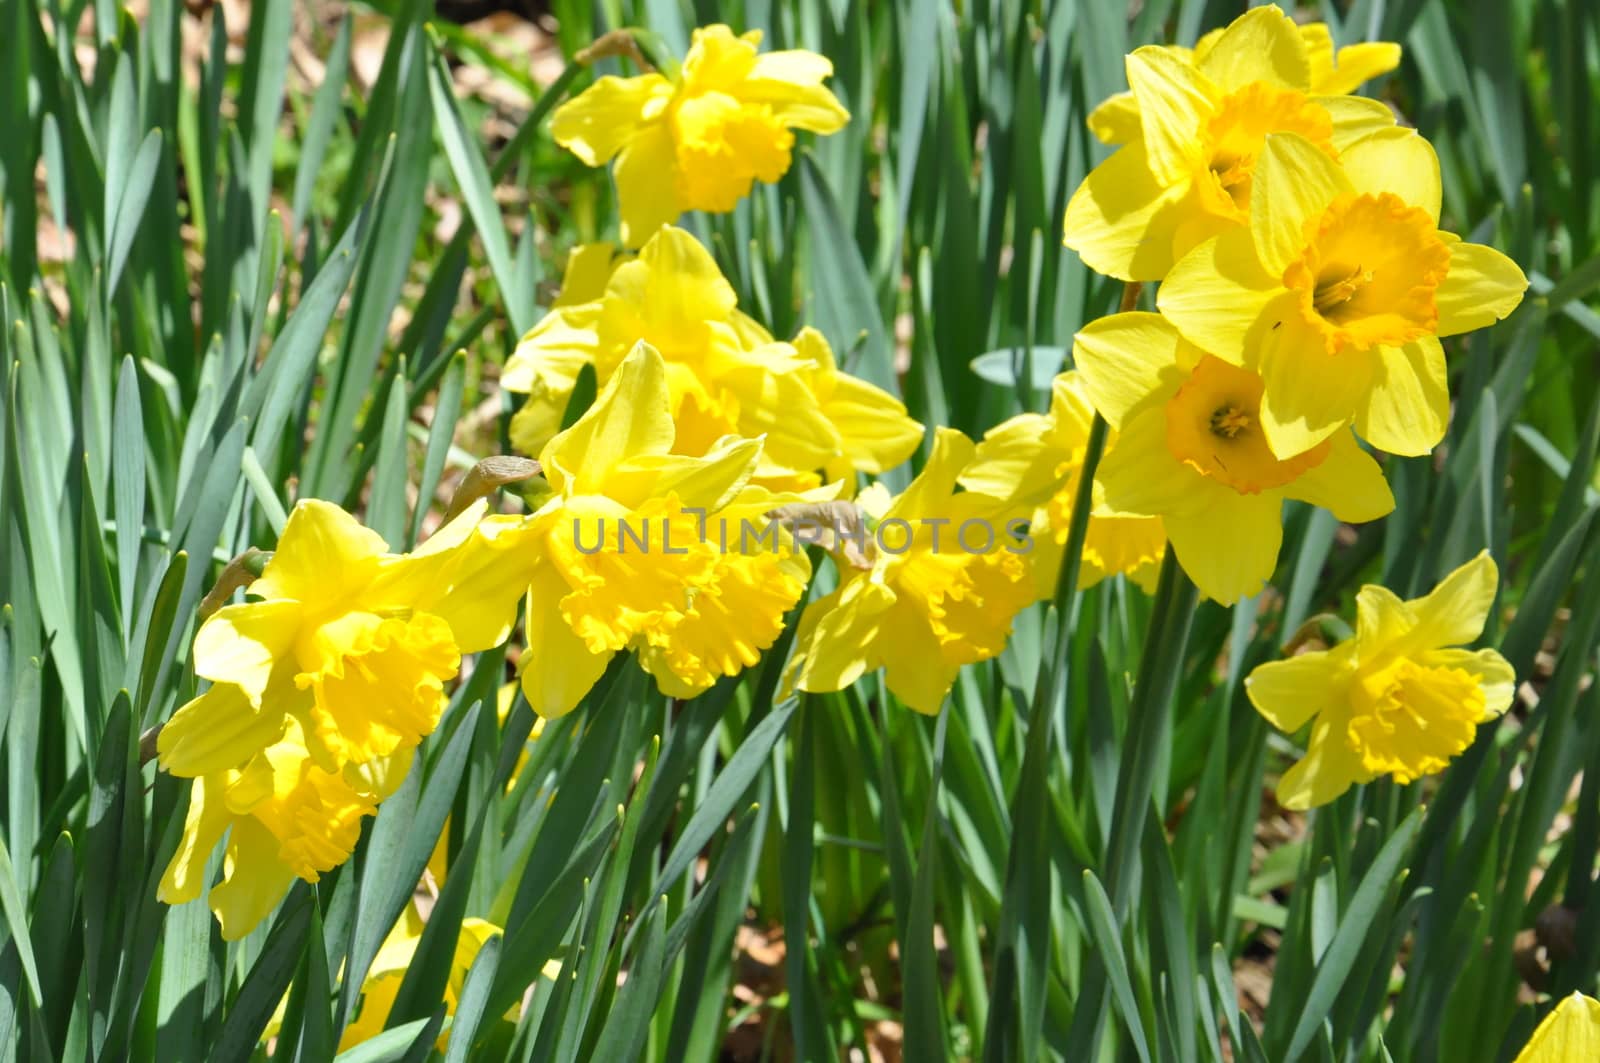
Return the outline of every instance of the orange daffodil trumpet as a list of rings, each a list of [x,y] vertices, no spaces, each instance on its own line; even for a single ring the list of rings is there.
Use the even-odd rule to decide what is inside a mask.
[[[1032,507],[1028,530],[1034,544],[1033,570],[1040,599],[1053,597],[1080,484],[1094,414],[1080,373],[1068,370],[1053,380],[1051,405],[1047,414],[1022,413],[991,429],[978,445],[973,462],[959,477],[962,487]],[[1088,522],[1078,581],[1080,589],[1092,586],[1110,575],[1125,574],[1153,594],[1167,537],[1160,519],[1155,517],[1092,515]],[[1103,501],[1103,492],[1097,481],[1094,490],[1096,501]]]
[[[1133,106],[1121,108],[1115,122],[1097,110],[1105,135],[1127,143],[1092,172],[1069,201],[1064,222],[1064,242],[1097,272],[1129,281],[1160,280],[1189,249],[1247,219],[1253,197],[1255,165],[1268,134],[1298,132],[1336,165],[1350,145],[1395,123],[1391,110],[1379,101],[1327,93],[1332,82],[1314,86],[1311,52],[1296,25],[1278,7],[1266,6],[1246,12],[1192,58],[1168,48],[1149,46],[1137,49],[1125,59]]]
[[[825,497],[775,493],[750,483],[761,458],[761,440],[728,436],[699,456],[675,454],[668,365],[655,349],[641,342],[624,358],[589,411],[545,447],[540,458],[552,495],[519,533],[534,564],[528,587],[527,650],[521,661],[522,688],[535,712],[551,717],[572,710],[617,653],[631,648],[664,693],[689,698],[749,665],[777,638],[785,613],[797,602],[811,573],[808,559],[780,529],[770,531],[762,514],[785,503]]]
[[[665,363],[676,454],[704,455],[725,436],[763,437],[757,481],[776,487],[815,487],[826,479],[853,481],[854,472],[880,473],[904,461],[923,438],[923,427],[907,416],[904,405],[886,391],[839,371],[827,340],[814,329],[804,328],[792,343],[780,342],[737,308],[736,294],[707,250],[686,231],[668,227],[657,233],[632,260],[614,265],[610,247],[590,244],[571,255],[561,300],[520,342],[502,377],[503,388],[530,396],[512,423],[511,440],[523,453],[538,454],[554,435],[583,365],[592,365],[601,386],[610,381],[629,352],[641,341],[653,346]]]
[[[1286,808],[1305,809],[1332,801],[1352,785],[1388,774],[1404,784],[1441,770],[1472,743],[1479,725],[1503,715],[1513,700],[1516,678],[1510,665],[1497,651],[1461,649],[1479,638],[1496,595],[1497,568],[1486,551],[1453,572],[1424,598],[1404,602],[1382,586],[1364,585],[1357,597],[1358,621],[1354,637],[1326,651],[1315,651],[1257,667],[1245,682],[1254,707],[1279,729],[1289,734],[1313,723],[1306,755],[1281,778],[1277,795]]]
[[[174,905],[198,897],[209,851],[228,833],[223,883],[211,891],[211,903],[229,940],[245,935],[277,904],[295,876],[313,882],[349,857],[361,824],[404,778],[417,743],[436,726],[461,656],[503,642],[514,618],[517,588],[505,586],[506,566],[520,564],[496,540],[514,521],[482,517],[482,505],[469,510],[411,555],[390,555],[382,538],[330,503],[302,500],[290,515],[271,558],[249,592],[259,600],[223,607],[196,634],[193,657],[196,674],[213,684],[166,722],[157,741],[160,765],[174,775],[195,778],[183,839],[161,883],[160,898]]]
[[[821,693],[845,689],[868,671],[885,667],[887,687],[913,710],[937,714],[961,667],[1000,655],[1016,614],[1034,600],[1028,542],[1017,533],[1027,512],[1002,499],[972,491],[956,493],[957,480],[976,452],[973,442],[954,429],[940,428],[928,463],[902,494],[890,501],[880,489],[864,495],[863,506],[876,520],[876,555],[865,567],[845,566],[837,590],[809,604],[799,622],[787,688]]]
[[[1291,133],[1270,135],[1262,149],[1247,223],[1198,246],[1172,269],[1160,289],[1157,306],[1186,338],[1232,364],[1260,373],[1264,381],[1263,425],[1273,453],[1290,457],[1320,443],[1353,420],[1360,435],[1379,449],[1403,455],[1425,454],[1443,438],[1450,411],[1444,355],[1439,339],[1490,325],[1516,308],[1528,284],[1521,270],[1502,253],[1438,230],[1441,194],[1438,161],[1428,142],[1410,131],[1389,130],[1351,146],[1337,164],[1308,139]]]
[[[1262,422],[1260,378],[1192,346],[1160,315],[1132,311],[1097,320],[1076,335],[1074,353],[1088,398],[1119,434],[1100,462],[1100,514],[1160,518],[1180,564],[1204,595],[1226,604],[1257,592],[1274,571],[1282,537],[1281,508],[1287,498],[1326,507],[1343,521],[1371,521],[1392,511],[1395,502],[1379,467],[1346,429],[1296,457],[1281,460],[1268,449]]]
[[[696,29],[680,71],[672,78],[654,72],[631,78],[605,77],[555,111],[550,124],[554,139],[590,166],[603,166],[614,158],[623,244],[635,248],[686,211],[730,212],[756,181],[774,183],[790,168],[795,129],[826,135],[842,129],[851,116],[822,82],[832,75],[832,63],[820,55],[800,50],[760,53],[761,32],[754,30],[737,37],[725,24]]]

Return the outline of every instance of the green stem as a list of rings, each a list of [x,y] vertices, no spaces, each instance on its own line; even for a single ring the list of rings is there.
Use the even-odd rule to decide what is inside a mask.
[[[1154,775],[1161,753],[1170,743],[1172,727],[1172,700],[1181,670],[1198,591],[1178,565],[1174,550],[1169,546],[1163,560],[1153,613],[1148,629],[1129,713],[1130,721],[1118,775],[1107,862],[1107,884],[1117,918],[1125,918],[1138,868],[1139,842],[1153,790]]]

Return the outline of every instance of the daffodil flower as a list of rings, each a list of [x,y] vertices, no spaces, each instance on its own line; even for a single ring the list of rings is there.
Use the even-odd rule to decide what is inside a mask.
[[[1579,1063],[1600,1058],[1600,1001],[1574,991],[1547,1013],[1513,1063]]]
[[[1070,370],[1055,377],[1048,414],[1022,413],[991,429],[978,444],[973,462],[960,476],[960,484],[968,490],[1008,499],[1032,509],[1029,531],[1035,545],[1032,565],[1040,599],[1053,596],[1076,500],[1094,414],[1079,373]],[[1114,574],[1126,574],[1148,592],[1154,591],[1167,538],[1159,517],[1089,516],[1078,582],[1079,589],[1087,588]],[[1103,503],[1103,489],[1096,483],[1094,497]]]
[[[1300,24],[1298,31],[1307,55],[1310,79],[1309,93],[1314,96],[1338,96],[1353,92],[1364,82],[1393,70],[1399,65],[1402,53],[1400,45],[1390,42],[1360,42],[1335,49],[1327,23]],[[1106,144],[1124,144],[1140,136],[1139,102],[1132,91],[1113,95],[1095,108],[1088,117],[1088,125],[1096,137]],[[1181,60],[1195,66],[1204,61],[1227,31],[1227,27],[1219,27],[1203,35],[1192,49],[1176,45],[1156,46]]]
[[[875,494],[864,494],[863,506],[877,508],[879,547],[869,568],[846,568],[836,591],[809,604],[800,619],[786,687],[815,692],[841,691],[871,669],[885,668],[888,687],[901,701],[921,713],[936,714],[962,666],[995,657],[1003,650],[1016,614],[1036,599],[1027,546],[1009,527],[1018,510],[999,499],[976,492],[956,493],[957,480],[975,452],[974,444],[957,430],[940,428],[931,458],[905,492],[882,508],[874,507]],[[964,537],[962,527],[970,521],[979,529]]]
[[[445,703],[444,684],[456,675],[460,656],[503,642],[515,617],[517,576],[527,563],[496,543],[515,520],[482,517],[482,504],[466,512],[412,555],[390,555],[382,538],[331,503],[303,499],[289,516],[275,552],[249,591],[260,600],[226,606],[205,621],[194,638],[194,671],[213,685],[183,707],[164,725],[157,742],[162,769],[190,778],[239,767],[281,738],[290,719],[297,721],[304,746],[322,771],[335,775],[345,767],[405,752],[435,728]]]
[[[554,112],[550,124],[554,139],[590,166],[601,166],[616,158],[615,181],[620,202],[622,241],[635,247],[688,210],[730,212],[758,180],[772,184],[789,170],[795,129],[827,135],[842,129],[851,116],[822,82],[833,73],[830,61],[817,54],[801,50],[760,53],[761,31],[735,36],[725,24],[697,28],[679,73],[671,79],[656,72],[630,78],[607,76]]]
[[[237,940],[250,932],[279,904],[296,876],[312,883],[348,859],[360,835],[360,822],[400,785],[415,754],[409,747],[365,764],[350,764],[332,774],[316,764],[296,718],[288,717],[278,738],[240,767],[204,773],[193,783],[183,836],[158,888],[158,899],[173,906],[199,898],[205,884],[205,871],[211,850],[227,835],[222,881],[210,890],[209,901],[225,940]]]
[[[1425,454],[1443,438],[1450,412],[1445,360],[1440,338],[1488,326],[1511,312],[1520,302],[1528,282],[1516,263],[1490,247],[1465,242],[1438,228],[1441,194],[1438,160],[1427,141],[1411,131],[1394,129],[1373,135],[1346,150],[1336,164],[1315,143],[1290,133],[1269,135],[1258,165],[1249,222],[1199,246],[1175,266],[1158,292],[1158,307],[1187,339],[1225,360],[1259,373],[1265,381],[1262,423],[1274,454],[1294,455],[1316,445],[1350,422],[1376,448],[1402,455]]]
[[[1261,665],[1245,681],[1254,707],[1277,728],[1290,734],[1313,722],[1306,755],[1281,778],[1277,795],[1286,808],[1303,809],[1331,802],[1352,785],[1390,774],[1403,784],[1440,771],[1474,741],[1478,726],[1505,713],[1514,696],[1515,676],[1510,665],[1497,651],[1460,649],[1479,637],[1495,597],[1498,570],[1486,551],[1448,575],[1428,596],[1404,602],[1383,586],[1365,585],[1357,596],[1358,620],[1354,637],[1331,648]]]
[[[839,371],[826,339],[814,329],[803,329],[792,344],[775,341],[765,329],[737,309],[737,296],[706,249],[683,229],[665,228],[655,235],[633,260],[618,263],[604,244],[581,247],[570,257],[562,299],[521,341],[502,375],[501,387],[530,396],[510,428],[513,444],[523,453],[538,454],[556,432],[582,366],[593,365],[599,384],[606,385],[635,344],[644,340],[665,360],[675,430],[674,452],[702,456],[726,436],[765,437],[756,481],[774,487],[816,487],[819,469],[835,480],[856,472],[878,473],[905,460],[922,440],[923,427],[907,416],[904,405],[886,391]]]
[[[1226,604],[1257,592],[1274,571],[1282,540],[1281,509],[1286,498],[1329,508],[1340,520],[1360,522],[1379,518],[1392,510],[1395,502],[1379,467],[1347,430],[1290,459],[1279,459],[1267,447],[1261,419],[1262,379],[1186,343],[1161,315],[1133,311],[1099,319],[1075,337],[1074,358],[1091,402],[1119,434],[1102,459],[1098,478],[1103,489],[1100,514],[1160,517],[1180,564],[1204,595]]]
[[[642,342],[624,359],[586,414],[544,448],[540,460],[553,495],[519,533],[535,563],[529,586],[526,651],[521,662],[521,685],[533,708],[543,716],[557,716],[574,708],[616,653],[632,648],[666,694],[688,698],[754,662],[781,630],[783,615],[796,603],[809,577],[809,561],[788,537],[757,543],[722,530],[726,521],[744,522],[798,496],[777,495],[749,483],[760,459],[761,440],[729,437],[700,457],[675,454],[668,362]]]
[[[1158,45],[1138,48],[1125,59],[1138,128],[1120,128],[1115,135],[1129,137],[1127,144],[1092,171],[1067,204],[1063,241],[1097,272],[1127,280],[1161,280],[1181,256],[1207,239],[1250,219],[1256,163],[1267,135],[1288,130],[1302,135],[1334,164],[1355,141],[1395,124],[1392,112],[1381,102],[1351,96],[1317,94],[1312,83],[1312,63],[1303,37],[1283,11],[1271,6],[1252,9],[1226,28],[1205,53],[1192,61]]]

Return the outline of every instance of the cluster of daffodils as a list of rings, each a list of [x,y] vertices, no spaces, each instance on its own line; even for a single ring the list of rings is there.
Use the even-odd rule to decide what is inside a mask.
[[[1154,313],[1124,312],[1091,323],[1074,338],[1075,378],[1057,390],[1076,389],[1107,422],[1111,434],[1094,483],[1094,521],[1157,521],[1178,562],[1204,595],[1226,604],[1257,592],[1277,566],[1286,498],[1325,508],[1341,521],[1372,522],[1395,507],[1381,467],[1365,447],[1406,457],[1429,453],[1445,436],[1450,409],[1443,338],[1493,324],[1518,306],[1528,281],[1508,257],[1440,229],[1439,163],[1430,144],[1379,102],[1349,95],[1363,80],[1397,65],[1399,48],[1384,43],[1334,50],[1325,25],[1298,27],[1278,8],[1264,5],[1187,49],[1145,46],[1126,57],[1129,90],[1094,111],[1090,128],[1117,150],[1074,192],[1065,215],[1064,242],[1095,270],[1133,284],[1158,281]],[[1329,802],[1353,784],[1390,774],[1403,783],[1440,770],[1511,702],[1515,677],[1498,653],[1455,649],[1478,638],[1495,595],[1496,569],[1486,554],[1454,572],[1427,598],[1403,603],[1379,586],[1361,591],[1358,635],[1345,645],[1262,667],[1250,679],[1252,702],[1276,725],[1293,733],[1314,720],[1307,755],[1281,779],[1280,799],[1293,808]],[[1019,433],[1015,449],[1052,446],[1041,433]],[[1131,528],[1118,534],[1125,545],[1139,542]]]
[[[675,223],[685,210],[722,211],[789,168],[796,130],[829,134],[850,118],[826,87],[828,60],[806,52],[759,52],[759,35],[703,28],[678,71],[600,80],[553,115],[554,138],[592,166],[615,160],[622,242],[574,249],[560,296],[503,368],[502,387],[523,397],[510,437],[526,458],[525,515],[491,513],[481,498],[410,554],[399,554],[333,504],[300,501],[247,599],[210,615],[195,636],[193,670],[209,686],[165,723],[157,743],[163,769],[194,780],[184,838],[160,886],[170,904],[200,897],[213,849],[225,845],[222,877],[208,898],[229,940],[257,927],[297,877],[311,882],[349,858],[366,818],[397,787],[444,710],[463,656],[504,643],[520,625],[519,692],[542,718],[572,711],[619,657],[631,656],[664,696],[686,700],[751,667],[795,624],[783,691],[838,692],[878,668],[901,703],[935,714],[964,666],[998,657],[1021,610],[1055,595],[1076,505],[1087,498],[1078,586],[1120,576],[1150,591],[1163,564],[1179,564],[1203,594],[1226,605],[1260,590],[1277,565],[1285,499],[1324,507],[1345,522],[1375,521],[1395,506],[1374,449],[1417,456],[1441,442],[1449,412],[1441,338],[1489,324],[1517,306],[1527,281],[1506,257],[1439,230],[1439,171],[1431,146],[1379,103],[1345,94],[1399,60],[1389,44],[1334,50],[1324,26],[1296,27],[1277,7],[1261,7],[1189,49],[1142,47],[1126,60],[1131,91],[1096,109],[1090,127],[1117,150],[1070,199],[1064,241],[1097,270],[1132,283],[1159,281],[1155,312],[1124,312],[1091,323],[1075,337],[1073,367],[1054,380],[1049,411],[1012,417],[975,441],[948,427],[928,435],[893,394],[842,371],[825,336],[810,327],[783,341],[745,313],[710,252]],[[1248,683],[1253,703],[1285,731],[1312,725],[1308,754],[1282,781],[1284,803],[1307,808],[1382,774],[1408,781],[1439,770],[1510,702],[1515,676],[1497,653],[1456,648],[1477,639],[1495,596],[1496,570],[1485,554],[1416,602],[1366,587],[1353,641],[1260,668]],[[379,958],[373,1001],[416,943],[408,921]],[[926,461],[898,494],[879,479],[926,446]],[[493,927],[470,925],[464,961]],[[1106,425],[1103,458],[1092,460],[1098,419]],[[807,601],[817,563],[832,565]]]

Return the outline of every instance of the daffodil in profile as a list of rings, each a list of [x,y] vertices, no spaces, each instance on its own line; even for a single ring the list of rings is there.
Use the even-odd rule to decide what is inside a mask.
[[[840,691],[871,670],[885,668],[887,686],[901,701],[921,713],[937,713],[963,665],[993,658],[1004,649],[1016,614],[1036,599],[1027,539],[1020,534],[1026,510],[977,492],[956,492],[958,478],[973,456],[975,445],[957,430],[941,428],[928,463],[902,494],[879,507],[880,492],[864,493],[863,506],[877,519],[874,555],[861,566],[844,565],[837,590],[807,605],[799,623],[786,686],[812,692]]]
[[[1503,714],[1514,699],[1515,675],[1509,663],[1494,649],[1460,649],[1479,638],[1496,595],[1497,569],[1487,551],[1447,575],[1429,595],[1405,602],[1384,587],[1367,584],[1357,595],[1358,620],[1354,637],[1325,651],[1314,651],[1257,667],[1245,681],[1252,704],[1277,728],[1291,734],[1312,723],[1306,755],[1281,778],[1277,795],[1286,808],[1304,809],[1330,802],[1353,785],[1391,774],[1402,785],[1442,770],[1473,742],[1479,726]]]
[[[813,329],[803,329],[792,343],[781,342],[737,308],[737,296],[710,254],[690,233],[671,227],[660,230],[632,260],[618,261],[604,244],[581,247],[569,260],[563,297],[520,342],[500,380],[503,388],[529,396],[510,428],[513,444],[525,454],[539,454],[558,429],[582,367],[593,365],[599,385],[606,385],[637,342],[649,343],[664,360],[674,423],[673,452],[699,457],[727,436],[764,437],[756,480],[769,486],[807,488],[857,472],[878,473],[905,460],[921,441],[924,430],[889,392],[840,371],[825,337]]]
[[[239,767],[208,772],[193,782],[182,839],[159,885],[158,900],[174,905],[197,899],[206,885],[205,872],[211,850],[226,837],[222,881],[210,890],[209,901],[225,940],[237,940],[252,930],[277,907],[296,877],[313,882],[348,859],[360,835],[361,821],[400,785],[415,753],[409,747],[362,765],[349,764],[337,772],[326,771],[315,763],[296,718],[288,717],[279,737]]]
[[[461,654],[487,648],[505,639],[515,616],[519,568],[526,572],[527,562],[499,542],[514,520],[482,517],[481,505],[464,514],[411,555],[390,555],[383,539],[332,503],[303,499],[292,511],[269,562],[248,590],[255,600],[223,607],[200,626],[193,648],[193,669],[212,685],[166,722],[157,741],[162,769],[190,778],[239,767],[280,739],[291,720],[297,722],[301,742],[323,772],[336,774],[346,767],[408,751],[435,727],[445,703],[444,685],[456,675]]]
[[[1301,135],[1336,166],[1353,143],[1394,123],[1393,113],[1380,101],[1317,92],[1307,41],[1281,9],[1268,6],[1251,9],[1228,26],[1203,53],[1190,58],[1158,45],[1138,48],[1125,59],[1134,107],[1115,122],[1101,115],[1105,134],[1127,142],[1088,176],[1069,201],[1064,222],[1064,242],[1097,272],[1127,280],[1161,280],[1183,254],[1203,241],[1249,220],[1258,158],[1268,134],[1290,131]]]
[[[1280,459],[1268,449],[1261,419],[1262,379],[1194,347],[1158,314],[1134,312],[1114,315],[1091,323],[1074,338],[1074,358],[1090,402],[1119,434],[1102,459],[1098,475],[1102,490],[1098,512],[1105,515],[1160,517],[1178,562],[1204,595],[1225,604],[1256,593],[1273,572],[1282,541],[1281,510],[1286,499],[1325,507],[1341,520],[1359,522],[1377,519],[1393,509],[1394,499],[1378,465],[1345,429],[1293,458]]]
[[[1029,533],[1034,545],[1032,565],[1041,599],[1053,596],[1077,497],[1094,416],[1080,374],[1072,369],[1054,378],[1049,412],[1018,414],[990,430],[978,444],[973,461],[959,476],[963,488],[1016,502],[1031,509]],[[1153,592],[1167,541],[1160,517],[1090,515],[1088,522],[1078,581],[1079,588],[1089,587],[1112,575],[1125,574],[1148,592]],[[1103,490],[1095,487],[1094,497],[1103,502]]]
[[[1573,991],[1548,1013],[1536,1029],[1513,1063],[1580,1063],[1600,1058],[1600,1000]]]
[[[1265,383],[1262,423],[1273,452],[1287,457],[1318,444],[1352,421],[1360,435],[1381,450],[1404,455],[1425,454],[1443,438],[1450,412],[1442,338],[1488,326],[1516,309],[1528,280],[1513,261],[1490,247],[1468,243],[1439,228],[1441,192],[1438,160],[1426,139],[1399,128],[1371,136],[1345,150],[1337,164],[1314,142],[1289,132],[1269,135],[1257,166],[1249,223],[1201,244],[1175,266],[1159,290],[1157,305],[1187,339],[1226,361],[1259,372]]]
[[[851,117],[823,83],[832,73],[832,64],[822,56],[803,50],[760,52],[761,32],[755,29],[737,37],[725,24],[697,28],[680,71],[670,77],[654,72],[631,78],[607,76],[555,111],[550,124],[554,139],[590,166],[603,166],[614,158],[623,243],[635,247],[686,211],[730,212],[756,181],[776,182],[790,167],[796,129],[827,135],[840,130]]]
[[[791,499],[749,484],[762,454],[760,440],[730,436],[702,455],[675,454],[668,362],[642,342],[623,360],[588,411],[544,448],[540,460],[552,495],[519,533],[534,564],[528,587],[527,648],[520,663],[522,687],[532,707],[543,716],[557,716],[574,708],[617,653],[632,649],[665,693],[688,698],[754,662],[781,630],[783,615],[797,602],[809,576],[809,562],[789,537],[755,543],[747,536],[725,534],[725,522],[765,512]]]
[[[1327,23],[1316,22],[1299,25],[1298,32],[1306,51],[1309,71],[1309,91],[1312,96],[1336,96],[1352,93],[1367,81],[1394,70],[1399,64],[1402,54],[1401,45],[1390,42],[1359,42],[1336,48]],[[1139,104],[1133,92],[1127,91],[1113,95],[1095,108],[1088,117],[1088,125],[1097,138],[1107,144],[1124,144],[1140,136]],[[1155,46],[1194,66],[1205,61],[1228,29],[1220,27],[1201,36],[1192,49],[1177,45]]]

